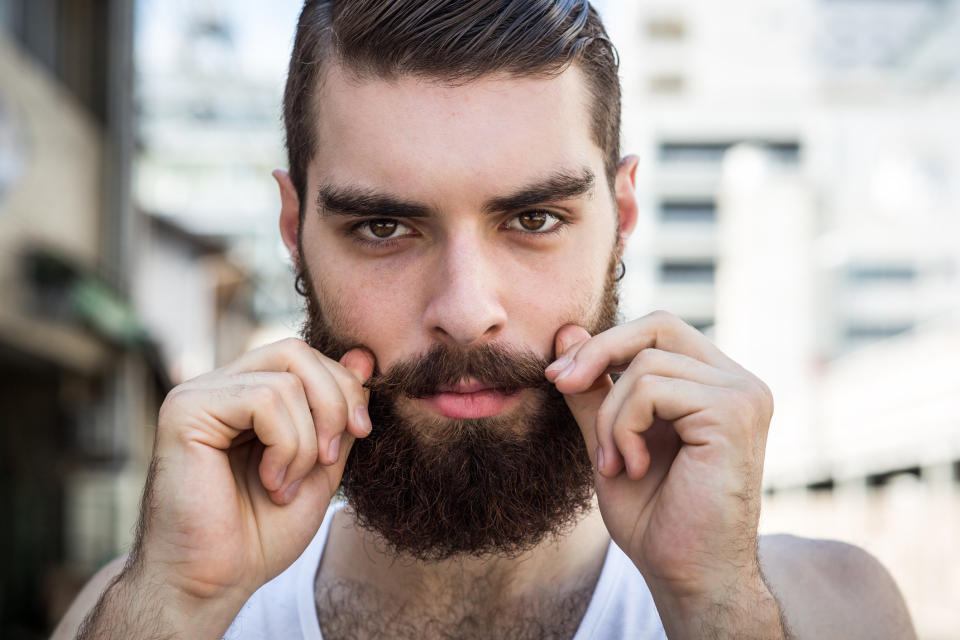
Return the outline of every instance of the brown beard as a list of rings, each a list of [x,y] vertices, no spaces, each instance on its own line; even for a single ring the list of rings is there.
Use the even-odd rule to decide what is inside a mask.
[[[358,524],[378,535],[395,554],[434,562],[460,555],[515,556],[565,532],[589,509],[593,492],[593,471],[581,432],[562,395],[543,377],[548,361],[528,351],[515,351],[492,343],[464,350],[439,342],[426,353],[396,364],[387,372],[376,372],[364,385],[370,389],[369,413],[374,428],[369,436],[355,441],[345,467],[340,487]],[[440,386],[454,384],[469,377],[513,393],[523,390],[530,399],[506,414],[474,419],[414,418],[404,411],[412,399],[436,394]],[[306,342],[336,361],[348,350],[361,344],[334,329],[327,321],[306,268],[299,271],[306,293],[307,319],[301,332]],[[615,255],[609,266],[602,299],[590,318],[576,320],[593,335],[616,324],[618,301]]]

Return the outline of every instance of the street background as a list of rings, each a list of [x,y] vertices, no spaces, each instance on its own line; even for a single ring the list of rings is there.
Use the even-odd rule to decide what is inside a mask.
[[[765,467],[762,530],[855,542],[877,556],[899,581],[921,639],[960,639],[960,239],[960,0],[608,0],[597,3],[619,52],[624,90],[623,150],[639,156],[640,221],[628,251],[622,294],[625,320],[661,308],[677,313],[770,385],[776,402]],[[299,0],[0,0],[0,514],[0,638],[45,638],[82,584],[98,567],[129,548],[159,404],[171,386],[222,364],[255,346],[298,333],[301,309],[277,226],[279,200],[269,171],[284,164],[280,104]]]

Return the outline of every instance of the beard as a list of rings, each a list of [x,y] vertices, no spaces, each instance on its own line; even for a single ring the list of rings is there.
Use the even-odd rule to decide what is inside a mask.
[[[369,412],[373,428],[368,437],[356,440],[346,462],[340,489],[357,524],[380,537],[391,553],[424,561],[437,561],[465,555],[514,557],[568,531],[591,506],[594,488],[593,470],[581,431],[562,395],[545,379],[544,368],[551,362],[530,351],[516,350],[492,343],[464,349],[438,342],[428,352],[397,364],[384,372],[376,371],[364,386],[370,389]],[[484,418],[456,419],[439,416],[410,415],[411,400],[436,394],[442,386],[453,385],[469,377],[508,393],[524,392],[527,396],[510,411]],[[305,341],[328,357],[338,361],[347,351],[362,344],[329,324],[306,269],[299,270],[308,315],[301,333]],[[615,254],[608,268],[602,298],[587,318],[573,319],[593,335],[616,325],[618,300]]]

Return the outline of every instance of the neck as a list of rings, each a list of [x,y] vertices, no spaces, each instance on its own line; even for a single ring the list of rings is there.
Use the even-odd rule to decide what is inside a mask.
[[[541,598],[560,597],[587,588],[592,591],[600,574],[609,541],[609,537],[595,504],[569,531],[555,538],[550,537],[534,548],[516,557],[458,557],[436,562],[425,562],[389,553],[385,542],[377,535],[358,527],[348,510],[339,511],[334,518],[317,575],[317,585],[344,583],[375,589],[379,597],[411,607],[442,608],[452,602],[461,601],[467,594],[477,606],[494,608],[509,603]]]

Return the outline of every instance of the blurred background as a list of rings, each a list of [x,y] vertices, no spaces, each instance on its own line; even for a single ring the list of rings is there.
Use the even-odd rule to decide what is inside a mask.
[[[625,318],[663,307],[686,319],[769,384],[777,400],[767,455],[762,531],[839,539],[865,546],[889,568],[901,586],[921,639],[960,638],[960,177],[960,0],[608,0],[597,3],[620,52],[624,97],[624,150],[638,154],[641,219],[627,257],[623,294]],[[284,164],[279,103],[300,0],[0,0],[0,549],[0,638],[45,638],[91,572],[129,548],[159,404],[172,385],[226,362],[252,347],[298,332],[301,310],[277,227],[279,201],[269,171]]]

